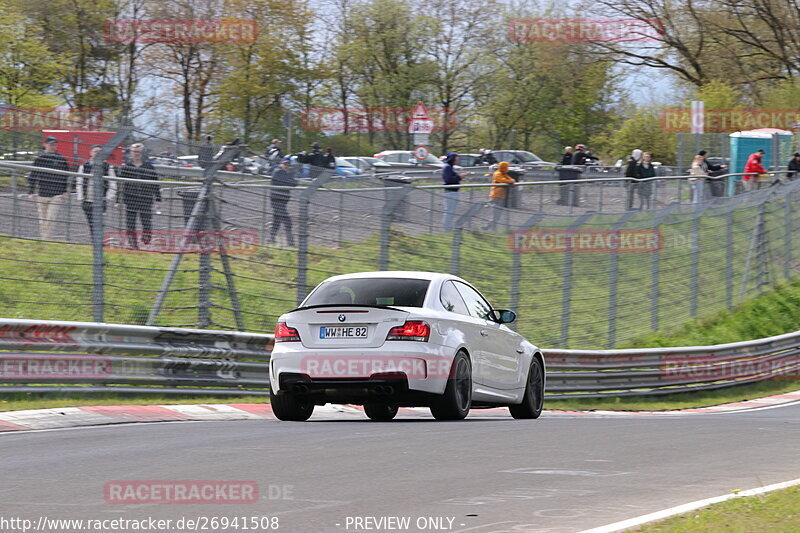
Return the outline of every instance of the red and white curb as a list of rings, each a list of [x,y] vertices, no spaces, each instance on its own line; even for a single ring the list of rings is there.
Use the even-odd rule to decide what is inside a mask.
[[[641,526],[647,523],[658,521],[720,503],[739,497],[750,497],[765,494],[774,491],[800,485],[800,478],[789,481],[743,491],[736,491],[724,495],[692,502],[633,518],[580,532],[581,533],[613,533]]]
[[[268,403],[260,404],[234,404],[100,406],[71,407],[0,412],[0,433],[30,430],[39,430],[132,423],[185,421],[275,420],[271,407]],[[546,411],[544,415],[608,417],[652,415],[657,416],[667,416],[739,412],[774,408],[800,402],[800,391],[710,407],[667,411]],[[363,409],[357,406],[327,404],[316,407],[312,419],[349,418],[364,418]],[[470,417],[495,416],[508,416],[507,408],[493,408],[473,411]],[[400,408],[400,415],[431,416],[428,408]]]

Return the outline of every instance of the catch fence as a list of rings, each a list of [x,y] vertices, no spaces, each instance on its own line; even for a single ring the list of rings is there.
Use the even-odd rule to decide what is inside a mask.
[[[404,172],[340,179],[327,170],[290,188],[275,187],[268,177],[220,171],[225,161],[240,156],[239,147],[231,146],[206,170],[156,166],[161,202],[152,201],[140,209],[152,214],[152,229],[143,228],[140,213],[129,228],[131,209],[120,194],[128,187],[153,183],[114,177],[117,193],[108,197],[103,215],[100,200],[87,207],[74,190],[79,177],[86,186],[90,177],[72,172],[47,171],[65,177],[70,187],[52,212],[51,234],[42,235],[41,198],[27,195],[30,163],[0,162],[0,298],[7,317],[107,322],[271,332],[279,315],[293,308],[315,284],[333,274],[372,270],[417,270],[451,272],[472,282],[497,306],[518,310],[517,330],[545,348],[613,348],[656,329],[675,327],[690,318],[729,308],[774,284],[793,277],[800,263],[795,215],[800,206],[800,182],[776,181],[772,187],[731,196],[713,196],[708,182],[701,202],[692,204],[690,177],[664,176],[634,184],[606,168],[584,174],[582,181],[553,181],[557,171],[530,171],[523,182],[509,188],[508,201],[499,206],[489,202],[488,168],[475,170],[456,195],[438,184],[432,173]],[[445,227],[445,209],[455,205],[452,227]],[[85,208],[95,214],[91,231]]]

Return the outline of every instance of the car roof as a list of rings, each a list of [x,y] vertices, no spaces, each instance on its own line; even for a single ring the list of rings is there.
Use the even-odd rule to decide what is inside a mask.
[[[329,278],[325,281],[336,281],[346,279],[384,278],[417,279],[423,279],[432,281],[450,279],[462,279],[450,274],[419,271],[374,271],[372,272],[362,272],[338,275]]]

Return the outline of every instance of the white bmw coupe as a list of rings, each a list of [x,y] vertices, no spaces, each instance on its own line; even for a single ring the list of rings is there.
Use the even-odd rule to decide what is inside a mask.
[[[513,311],[494,309],[478,291],[464,280],[452,275],[424,272],[383,271],[334,276],[322,282],[305,298],[300,307],[281,316],[277,325],[270,367],[271,401],[273,412],[279,420],[304,421],[311,416],[315,406],[331,402],[363,405],[366,414],[371,420],[385,421],[394,418],[400,406],[428,406],[435,418],[441,420],[458,420],[466,417],[471,408],[508,406],[513,418],[538,418],[542,411],[545,381],[545,362],[541,351],[522,336],[506,326],[517,318]]]

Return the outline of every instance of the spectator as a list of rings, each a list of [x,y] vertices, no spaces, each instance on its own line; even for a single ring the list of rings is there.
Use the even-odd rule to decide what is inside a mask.
[[[480,149],[481,156],[479,159],[478,164],[486,165],[488,166],[492,165],[497,164],[497,160],[490,149]]]
[[[320,148],[320,144],[318,142],[314,142],[311,146],[312,149],[310,153],[305,151],[300,153],[297,158],[298,163],[309,165],[309,177],[313,179],[317,178],[324,169],[326,164],[325,157]]]
[[[335,171],[336,169],[336,163],[334,154],[331,147],[327,147],[325,153],[323,157],[324,162],[323,167],[330,170]]]
[[[629,157],[624,176],[632,179],[626,182],[627,192],[627,210],[633,210],[634,195],[638,187],[638,182],[634,180],[640,177],[638,176],[639,166],[643,151],[639,149],[634,149]]]
[[[787,167],[790,172],[787,173],[787,177],[790,181],[795,179],[795,172],[800,171],[800,152],[795,152],[793,157],[788,163]]]
[[[93,219],[94,191],[93,162],[94,159],[101,149],[101,145],[93,145],[90,151],[90,156],[88,160],[78,167],[77,173],[90,175],[86,178],[80,177],[76,177],[76,189],[78,201],[80,202],[88,222],[90,233],[94,234]],[[107,204],[116,200],[117,185],[116,181],[104,179],[103,182],[104,187],[103,202],[103,214],[106,210]],[[102,161],[103,172],[102,176],[115,177],[115,173],[113,167],[106,161]]]
[[[199,147],[198,156],[198,162],[200,167],[204,169],[208,167],[213,160],[215,152],[211,134],[205,137],[205,142]]]
[[[748,157],[744,170],[744,174],[742,178],[744,187],[746,191],[754,190],[759,188],[759,181],[763,180],[762,175],[768,178],[767,171],[762,165],[762,160],[765,150],[759,149]]]
[[[282,225],[285,229],[288,245],[293,247],[295,245],[292,231],[292,221],[287,208],[291,195],[291,191],[287,189],[271,189],[270,200],[273,211],[273,219],[269,242],[275,244],[277,233]],[[272,176],[272,186],[295,187],[297,184],[295,177],[291,175],[290,170],[291,159],[287,158],[283,158]]]
[[[690,182],[692,197],[692,203],[698,204],[704,201],[705,178],[707,174],[704,163],[704,157],[698,153],[694,158],[690,171],[691,178],[688,181]]]
[[[562,154],[560,165],[571,165],[573,158],[573,148],[570,146],[565,146],[563,156]]]
[[[122,200],[125,205],[126,215],[126,231],[129,244],[132,249],[138,249],[138,239],[136,233],[136,219],[139,218],[142,228],[142,241],[145,245],[150,243],[152,235],[152,215],[154,204],[157,212],[160,208],[161,196],[158,183],[123,182],[122,187]],[[120,168],[120,177],[129,179],[157,181],[158,176],[152,164],[143,158],[144,146],[138,142],[130,147],[131,160]]]
[[[572,165],[587,165],[598,159],[592,155],[590,151],[588,151],[585,145],[581,144],[576,144],[572,159]]]
[[[276,138],[277,139],[273,139],[271,145],[266,149],[265,154],[265,158],[267,161],[269,166],[268,169],[269,174],[272,174],[275,169],[278,165],[282,159],[281,140]]]
[[[502,211],[506,205],[508,196],[508,189],[511,185],[503,185],[491,187],[489,196],[490,200],[490,204],[493,208],[492,213],[492,222],[483,228],[486,230],[494,230],[499,222]],[[493,183],[502,184],[512,184],[517,183],[515,179],[509,175],[509,163],[505,161],[498,163],[498,169],[493,175]]]
[[[55,226],[61,206],[65,202],[69,183],[69,176],[35,170],[28,175],[29,187],[29,199],[37,202],[40,232],[41,240],[52,240]],[[65,171],[70,171],[69,166],[65,157],[57,152],[57,141],[55,137],[49,136],[45,140],[43,151],[39,153],[33,162],[33,166]]]
[[[703,167],[709,177],[713,177],[718,176],[724,173],[723,171],[728,168],[727,165],[714,165],[709,163],[707,159],[707,153],[705,150],[701,150],[697,154],[703,157]],[[711,192],[711,196],[720,197],[724,196],[724,183],[720,180],[709,180],[708,184]]]
[[[652,156],[649,152],[645,152],[641,155],[641,159],[637,166],[637,179],[644,180],[656,177],[656,170],[652,163]],[[636,191],[639,197],[639,210],[651,208],[651,200],[653,188],[653,181],[642,181],[637,184]]]
[[[453,231],[455,214],[458,206],[459,194],[459,187],[444,188],[444,208],[443,223],[444,231]],[[454,167],[458,161],[458,154],[455,152],[449,152],[446,157],[445,161],[445,165],[442,170],[442,180],[445,185],[458,185],[467,174],[456,172]]]

